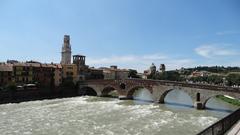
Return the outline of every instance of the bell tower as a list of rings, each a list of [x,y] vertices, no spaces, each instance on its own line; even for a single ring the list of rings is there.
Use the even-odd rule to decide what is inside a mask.
[[[61,54],[62,52],[61,64],[71,64],[71,49],[70,40],[70,36],[68,35],[64,35],[64,42],[62,47],[62,51]]]
[[[76,64],[77,66],[77,68],[78,74],[82,68],[85,67],[86,67],[85,62],[85,57],[87,56],[79,55],[73,55],[73,64]]]

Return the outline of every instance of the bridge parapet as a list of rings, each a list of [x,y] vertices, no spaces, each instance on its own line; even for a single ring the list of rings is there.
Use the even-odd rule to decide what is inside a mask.
[[[145,88],[150,91],[154,98],[154,101],[157,102],[164,103],[164,99],[168,92],[172,91],[173,90],[179,90],[183,91],[189,95],[193,100],[194,104],[200,109],[205,108],[205,106],[207,102],[210,98],[215,96],[218,95],[228,95],[236,98],[240,98],[240,90],[239,88],[235,88],[223,86],[210,85],[204,84],[198,84],[192,83],[180,82],[161,80],[156,80],[136,79],[126,79],[122,80],[89,80],[78,83],[80,84],[80,88],[83,87],[90,87],[96,90],[96,91],[99,96],[101,95],[105,95],[110,91],[114,90],[114,89],[118,91],[119,97],[130,99],[133,97],[133,93],[138,89],[141,88]]]
[[[210,90],[215,91],[224,91],[231,92],[240,93],[240,88],[234,88],[226,86],[219,86],[215,85],[201,84],[192,83],[180,82],[173,81],[159,80],[139,79],[134,79],[116,80],[112,80],[108,79],[110,80],[90,80],[86,81],[87,83],[96,84],[102,84],[106,85],[109,84],[113,85],[117,85],[121,83],[125,83],[127,85],[140,85],[138,84],[145,85],[153,85],[151,86],[157,85],[174,86],[186,87],[202,89]]]

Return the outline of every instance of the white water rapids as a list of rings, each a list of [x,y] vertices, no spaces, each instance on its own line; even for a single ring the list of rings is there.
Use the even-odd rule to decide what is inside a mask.
[[[175,135],[179,134],[186,135],[191,135],[195,134],[212,124],[225,115],[229,113],[226,112],[210,111],[203,110],[202,112],[190,107],[175,107],[174,105],[162,104],[144,103],[128,100],[123,101],[111,98],[91,97],[87,96],[85,97],[79,97],[59,99],[24,102],[17,104],[6,104],[0,105],[0,134],[3,135],[93,135],[97,134],[108,135]]]

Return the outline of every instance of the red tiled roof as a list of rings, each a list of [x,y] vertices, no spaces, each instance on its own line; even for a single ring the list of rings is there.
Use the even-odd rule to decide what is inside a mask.
[[[0,64],[0,71],[13,71],[13,65],[11,64]]]

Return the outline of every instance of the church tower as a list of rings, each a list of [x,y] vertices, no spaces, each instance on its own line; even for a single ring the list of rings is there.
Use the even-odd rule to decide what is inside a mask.
[[[61,64],[71,64],[71,49],[70,40],[70,36],[68,35],[64,35],[64,42],[62,48],[62,53]]]

